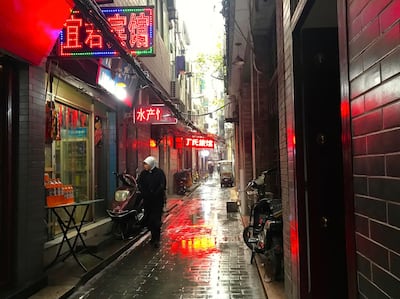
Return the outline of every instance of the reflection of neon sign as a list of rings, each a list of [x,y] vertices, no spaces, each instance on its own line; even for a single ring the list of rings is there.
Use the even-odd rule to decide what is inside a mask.
[[[112,29],[117,35],[121,41],[121,45],[131,54],[135,56],[154,56],[154,47],[153,43],[154,31],[154,7],[114,7],[112,8],[102,8],[102,11]],[[113,57],[119,55],[103,37],[102,32],[91,23],[86,20],[78,10],[74,10],[69,18],[65,22],[63,30],[61,32],[58,44],[58,55],[64,57],[90,57],[94,56],[101,57]]]
[[[176,137],[175,144],[180,148],[184,147],[195,148],[210,148],[210,149],[214,148],[214,140],[209,138],[197,137]]]
[[[177,124],[177,119],[173,117],[171,112],[168,108],[161,104],[159,105],[139,106],[134,109],[134,123],[153,124]]]
[[[216,238],[211,236],[196,236],[189,239],[184,239],[177,241],[173,242],[171,246],[171,252],[174,254],[180,254],[183,256],[203,255],[207,255],[213,253],[219,252],[216,246]]]
[[[212,228],[207,225],[203,224],[195,225],[188,223],[182,223],[176,227],[169,227],[168,232],[170,239],[173,240],[171,247],[171,254],[179,254],[184,257],[190,257],[194,255],[203,256],[211,254],[220,252],[217,246],[217,238],[212,233]]]

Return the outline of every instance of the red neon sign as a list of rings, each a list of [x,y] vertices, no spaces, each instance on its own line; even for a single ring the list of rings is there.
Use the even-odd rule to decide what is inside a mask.
[[[177,118],[173,117],[171,112],[168,108],[161,104],[158,105],[139,106],[134,109],[134,123],[151,124],[177,124]]]
[[[133,56],[155,56],[153,43],[154,27],[154,7],[111,7],[109,8],[102,8],[102,11],[113,30],[118,36],[121,41],[121,45]],[[58,55],[62,57],[113,57],[118,56],[118,53],[104,38],[101,31],[95,27],[92,23],[88,22],[78,10],[74,10],[66,21],[59,37],[57,47]]]
[[[214,148],[214,140],[209,138],[199,137],[183,137],[183,143],[182,141],[182,137],[176,137],[175,139],[176,144],[181,144],[184,146],[182,147],[199,148],[206,148],[210,149]]]

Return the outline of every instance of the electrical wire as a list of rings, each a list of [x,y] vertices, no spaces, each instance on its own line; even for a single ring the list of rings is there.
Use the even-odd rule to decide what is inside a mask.
[[[127,52],[125,48],[121,45],[121,41],[108,22],[97,3],[85,0],[74,0],[75,3],[78,9],[100,29],[103,35],[112,45],[121,57],[131,65],[139,77],[165,104],[171,111],[177,119],[199,133],[204,134],[192,121],[185,118],[172,101],[167,94],[164,93],[161,89],[157,87],[153,81],[149,79],[145,72],[141,67],[140,63],[137,59]]]
[[[213,111],[201,114],[193,114],[185,113],[181,112],[183,113],[181,114],[188,115],[196,117],[206,116],[214,113],[222,109],[233,102],[228,102],[222,106],[218,108]]]

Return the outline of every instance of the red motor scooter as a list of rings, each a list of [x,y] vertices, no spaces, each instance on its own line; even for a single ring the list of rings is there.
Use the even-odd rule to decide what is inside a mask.
[[[111,203],[111,208],[106,210],[109,216],[110,216],[113,222],[112,231],[113,235],[117,238],[122,239],[132,236],[135,232],[139,231],[143,228],[144,214],[144,209],[143,200],[138,187],[136,179],[131,175],[125,172],[123,173],[117,173],[112,173],[116,176],[121,184],[117,189],[113,200]]]

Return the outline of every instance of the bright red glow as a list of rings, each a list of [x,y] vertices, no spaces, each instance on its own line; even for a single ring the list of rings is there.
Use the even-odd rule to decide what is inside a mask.
[[[173,145],[173,137],[169,136],[167,138],[167,145],[170,147],[174,146]]]
[[[209,138],[197,137],[184,137],[183,139],[183,143],[184,147],[195,148],[214,148],[214,140]]]
[[[134,109],[134,123],[161,124],[177,124],[177,119],[171,116],[171,112],[168,108],[163,105],[149,105],[147,106],[139,106]]]
[[[296,143],[296,138],[294,133],[292,129],[288,129],[287,132],[287,144],[288,150],[293,150]]]
[[[122,46],[133,56],[154,56],[153,36],[154,32],[153,7],[115,7],[111,8],[101,8],[114,32],[120,40]],[[102,32],[82,16],[82,15],[77,9],[72,12],[71,18],[66,21],[60,36],[58,47],[58,55],[66,57],[91,57],[95,56],[100,57],[113,57],[118,56],[117,52],[103,37]]]
[[[150,148],[156,148],[157,146],[157,144],[155,140],[154,139],[150,139],[149,144]]]
[[[290,227],[290,236],[291,252],[292,260],[295,261],[298,259],[299,250],[299,246],[298,231],[296,227],[292,224]]]
[[[96,48],[101,49],[102,46],[104,42],[103,43],[103,38],[100,31],[96,30],[90,23],[86,28],[87,37],[84,42],[86,44],[91,48],[94,49]]]
[[[175,137],[175,148],[178,149],[182,149],[183,147],[183,137]]]
[[[74,5],[73,0],[64,0],[42,1],[39,4],[37,1],[27,0],[10,1],[1,1],[0,8],[0,48],[35,65],[39,65],[43,59],[47,57],[52,49],[65,21],[68,17]]]
[[[161,109],[157,107],[157,109],[151,106],[149,107],[141,107],[137,109],[135,109],[135,122],[146,122],[146,123],[150,122],[154,120],[156,121],[160,121],[161,117]]]
[[[83,23],[83,19],[81,18],[77,18],[73,15],[72,14],[70,18],[66,20],[66,38],[67,42],[62,46],[62,49],[69,49],[74,48],[78,49],[82,48],[82,44],[79,41],[80,37],[79,30]]]
[[[209,236],[199,236],[191,239],[183,239],[179,241],[175,241],[171,246],[171,252],[174,254],[179,254],[183,256],[191,256],[195,255],[200,256],[207,255],[211,253],[218,252],[216,245],[216,239]]]
[[[207,217],[203,217],[203,210],[208,208],[205,208],[202,203],[198,202],[192,205],[190,210],[183,209],[178,216],[176,221],[170,222],[165,230],[168,235],[168,239],[172,241],[171,246],[171,251],[173,254],[177,254],[185,258],[202,257],[220,252],[217,242],[218,237],[217,233],[214,229],[212,220]]]
[[[341,104],[341,117],[345,119],[347,119],[350,115],[350,105],[348,101],[342,101]]]
[[[118,13],[108,18],[107,19],[114,31],[118,36],[121,40],[121,44],[125,47],[126,47],[126,38],[127,40],[126,28],[125,28],[127,24],[127,16],[122,16]]]
[[[179,226],[177,230],[173,228],[169,228],[169,235],[170,239],[175,241],[171,245],[171,252],[174,254],[179,254],[186,257],[198,256],[202,256],[207,255],[213,253],[219,252],[216,245],[217,241],[215,236],[211,236],[211,228],[205,225],[206,224],[192,225],[188,224],[187,226]]]

